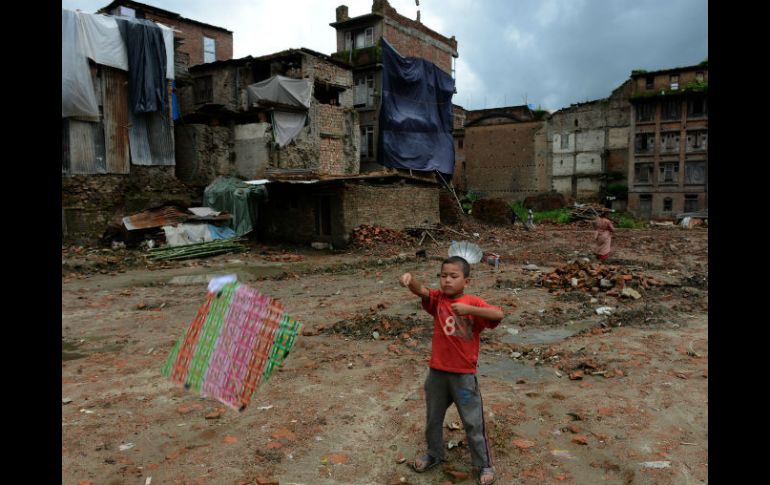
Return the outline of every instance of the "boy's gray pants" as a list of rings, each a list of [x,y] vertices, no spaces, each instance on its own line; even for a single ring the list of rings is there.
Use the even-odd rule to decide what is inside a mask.
[[[473,465],[479,467],[492,467],[492,462],[484,421],[482,402],[476,374],[465,374],[446,372],[430,368],[424,387],[426,395],[427,418],[426,423],[426,437],[429,455],[440,460],[444,460],[443,426],[446,412],[449,406],[454,402],[464,425]]]

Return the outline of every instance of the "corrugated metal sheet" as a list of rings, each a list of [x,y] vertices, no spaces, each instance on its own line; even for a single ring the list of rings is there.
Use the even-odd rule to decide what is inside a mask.
[[[128,174],[130,170],[129,140],[128,131],[129,122],[128,111],[128,99],[127,72],[102,65],[102,98],[104,115],[103,119],[106,157],[106,168],[108,173]]]
[[[186,221],[194,216],[193,215],[180,210],[172,206],[162,207],[163,208],[148,210],[129,216],[123,217],[123,223],[128,230],[144,229],[149,228],[161,227],[165,225],[171,225]]]
[[[175,165],[173,131],[168,117],[165,112],[158,112],[142,114],[135,114],[129,110],[129,119],[130,125],[129,134],[131,162],[136,165]]]
[[[137,165],[153,165],[147,130],[146,114],[135,114],[128,108],[129,124],[129,140],[131,163]]]
[[[68,174],[70,170],[70,142],[69,119],[62,119],[62,174]]]
[[[153,159],[155,165],[175,165],[175,150],[173,129],[171,120],[167,113],[163,112],[155,112],[149,118],[149,135],[150,147]]]
[[[69,119],[69,174],[87,174],[106,173],[105,159],[103,149],[103,129],[101,123],[86,122],[73,119]],[[102,149],[103,150],[99,150],[99,141]]]
[[[173,123],[168,109],[152,113],[135,114],[129,108],[129,139],[131,162],[136,165],[164,165],[171,166],[175,165],[175,153]],[[166,88],[170,89],[170,82]]]

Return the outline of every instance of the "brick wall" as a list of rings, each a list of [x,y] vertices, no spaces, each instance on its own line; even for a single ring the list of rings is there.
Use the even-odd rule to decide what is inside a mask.
[[[679,89],[681,89],[687,84],[696,81],[696,72],[704,72],[704,81],[708,83],[708,66],[698,66],[679,71],[673,70],[662,73],[654,74],[650,74],[654,79],[652,91],[667,90],[671,89],[670,78],[673,73],[679,76]],[[642,92],[647,91],[646,86],[646,77],[648,76],[644,74],[635,79],[633,84],[636,92]]]
[[[344,135],[344,108],[325,104],[320,104],[318,114],[319,120],[318,120],[320,132],[323,134],[336,135]]]
[[[550,186],[546,164],[545,144],[543,122],[526,122],[494,125],[481,125],[466,127],[464,144],[466,163],[465,177],[468,189],[484,193],[486,197],[493,198],[500,197],[510,199],[520,200],[527,196],[548,191]],[[544,139],[537,143],[538,138]]]
[[[608,151],[607,164],[607,171],[616,172],[620,172],[627,176],[628,164],[628,148],[623,149],[611,149]],[[622,182],[626,182],[625,177]]]
[[[62,203],[65,227],[65,240],[83,243],[94,243],[100,238],[110,223],[118,223],[122,217],[168,202],[175,202],[189,206],[200,203],[202,192],[181,182],[174,177],[174,166],[142,166],[132,165],[130,175],[81,175],[62,178]]]
[[[353,83],[352,71],[315,57],[305,56],[306,61],[303,68],[303,75],[309,76],[317,81],[334,84],[340,86],[352,87]]]
[[[491,108],[487,109],[471,110],[465,111],[466,117],[465,122],[470,123],[483,117],[489,117],[490,115],[502,113],[510,115],[521,121],[529,121],[533,120],[533,112],[526,106],[507,106],[509,107]],[[497,120],[488,118],[483,121],[484,124],[499,123],[510,123],[512,118],[504,117],[499,117],[495,119]]]
[[[419,57],[433,63],[448,74],[451,74],[452,62],[452,57],[450,53],[442,50],[435,46],[429,44],[417,37],[403,32],[392,25],[384,24],[384,38],[390,42],[401,55],[411,57]]]
[[[237,166],[234,161],[233,153],[234,133],[233,128],[226,126],[210,126],[202,124],[178,123],[175,128],[176,178],[197,187],[204,187],[220,175],[237,176]]]
[[[453,105],[452,109],[453,111],[453,129],[457,130],[459,129],[463,129],[466,118],[466,110],[461,107],[457,105]]]
[[[358,124],[354,122],[357,118],[356,111],[337,106],[322,104],[318,104],[317,120],[320,137],[318,168],[319,173],[326,175],[336,175],[357,174],[359,169],[358,146]]]
[[[258,225],[261,237],[273,239],[307,243],[314,241],[329,241],[336,247],[343,247],[349,243],[350,232],[361,224],[376,224],[399,230],[408,226],[421,224],[426,220],[430,223],[439,223],[439,187],[404,185],[376,186],[349,184],[334,186],[291,186],[287,184],[271,184],[269,202],[260,205]],[[331,204],[331,218],[332,235],[320,236],[315,233],[317,202],[318,197],[328,197]]]
[[[401,230],[408,226],[439,223],[439,188],[430,186],[406,185],[376,186],[347,184],[345,188],[344,204],[346,233],[363,224],[376,224],[392,229]]]
[[[148,12],[145,15],[148,20],[159,22],[174,28],[179,31],[174,33],[175,37],[184,41],[178,50],[189,55],[190,66],[203,63],[203,36],[215,39],[215,50],[216,60],[228,60],[233,58],[233,34],[187,21],[183,19],[171,19]]]
[[[383,15],[400,23],[401,25],[413,28],[434,39],[448,44],[455,49],[457,48],[457,44],[456,40],[447,38],[429,28],[420,22],[413,20],[398,13],[396,9],[392,7],[387,0],[373,0],[372,12],[378,12]]]
[[[325,175],[345,175],[344,146],[343,139],[322,137],[320,141],[320,149],[319,172]]]

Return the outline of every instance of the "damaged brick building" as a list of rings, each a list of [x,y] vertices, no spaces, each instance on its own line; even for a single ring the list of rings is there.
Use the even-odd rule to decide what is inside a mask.
[[[549,143],[548,157],[552,176],[552,189],[568,198],[581,201],[599,201],[609,188],[613,189],[612,197],[625,200],[627,191],[628,150],[630,106],[629,101],[632,83],[628,80],[614,90],[608,98],[573,105],[555,112],[549,117],[547,130]],[[624,209],[624,202],[613,206],[618,209]]]
[[[370,173],[356,176],[299,181],[274,179],[268,184],[269,200],[259,206],[259,235],[265,239],[303,243],[319,242],[331,244],[335,248],[343,248],[349,244],[351,231],[361,225],[377,225],[396,230],[412,227],[437,224],[439,220],[439,186],[433,181],[402,173]]]
[[[526,106],[517,106],[465,111],[456,106],[454,115],[465,114],[465,122],[462,128],[455,124],[456,159],[458,163],[454,177],[454,185],[462,190],[473,191],[486,197],[520,201],[529,196],[550,191],[550,175],[547,163],[547,146],[545,112],[533,110]]]
[[[96,240],[110,224],[119,223],[121,216],[169,203],[187,206],[201,204],[203,189],[221,175],[269,183],[269,200],[261,202],[258,237],[301,242],[325,241],[341,247],[348,243],[350,230],[360,224],[382,224],[395,229],[439,222],[438,185],[431,176],[377,166],[379,171],[362,176],[360,162],[361,144],[359,114],[355,107],[354,75],[347,61],[307,49],[292,49],[264,56],[232,59],[232,32],[214,27],[231,40],[215,42],[214,62],[208,62],[205,39],[199,38],[203,51],[188,50],[169,62],[174,75],[168,75],[168,113],[159,113],[163,124],[153,123],[154,115],[139,124],[124,121],[136,117],[126,106],[125,73],[91,63],[91,71],[99,96],[100,119],[80,120],[63,116],[62,163],[63,228],[70,240]],[[135,2],[114,2],[101,10],[129,18],[152,19],[173,26],[173,48],[177,53],[194,44],[199,33],[189,25],[207,26],[170,12]],[[375,2],[373,7],[392,19],[380,18],[379,31],[391,31],[396,43],[401,35],[426,37],[420,24],[412,31],[391,25],[398,14],[385,2]],[[447,53],[444,69],[451,70],[451,52]],[[426,51],[405,52],[434,58]],[[417,208],[403,202],[419,201]],[[176,90],[171,88],[176,76]]]
[[[633,85],[630,124],[634,142],[629,149],[629,160],[628,177],[630,181],[628,200],[628,210],[636,216],[647,219],[663,219],[674,218],[676,214],[708,210],[708,63],[704,62],[698,65],[649,72],[633,71],[631,77]]]
[[[361,173],[359,155],[359,113],[354,107],[353,74],[346,63],[303,47],[256,58],[249,57],[191,67],[192,84],[179,90],[182,119],[177,125],[177,175],[180,180],[202,188],[218,176],[227,175],[267,185],[268,199],[259,204],[257,227],[259,239],[305,243],[320,242],[343,248],[349,243],[351,230],[362,224],[376,224],[399,230],[411,226],[439,223],[438,186],[432,177],[382,167],[376,172]],[[310,95],[308,107],[290,105],[273,99],[253,99],[251,88],[277,78],[307,83]],[[278,144],[276,118],[280,112],[305,113],[307,121],[294,138],[284,145]]]
[[[359,173],[358,144],[358,113],[353,109],[352,74],[345,64],[326,55],[302,48],[289,50],[257,58],[249,57],[200,65],[190,68],[193,83],[178,90],[182,120],[176,125],[177,149],[177,178],[202,188],[219,175],[231,175],[249,180],[273,176],[290,175],[311,177],[353,175]],[[249,86],[278,76],[307,82],[312,94],[308,108],[268,99],[252,100],[248,92]],[[306,113],[307,121],[292,142],[280,147],[275,141],[274,124],[276,113]]]
[[[183,77],[186,66],[179,63],[176,49],[182,44],[174,41],[179,32],[155,23],[163,31],[163,41],[166,47],[165,79],[160,79],[168,94],[164,109],[146,113],[135,112],[129,105],[130,76],[126,56],[129,45],[120,37],[116,16],[89,14],[62,9],[62,65],[68,68],[63,74],[63,86],[68,85],[67,97],[63,90],[62,135],[62,235],[65,240],[77,242],[96,242],[110,224],[119,223],[121,216],[165,203],[176,203],[187,206],[199,204],[201,193],[175,178],[175,160],[172,82]],[[93,100],[92,114],[72,109],[73,88],[79,90],[87,88]],[[154,18],[154,8],[133,2],[123,2],[138,7],[134,15],[124,15],[128,22],[133,22],[132,18]],[[76,45],[90,45],[91,57],[77,49]],[[73,82],[71,76],[81,76],[80,70],[90,82]],[[111,10],[118,9],[119,3],[104,8]],[[87,27],[90,37],[82,37]],[[211,26],[221,31],[230,32],[221,28]],[[137,10],[140,6],[148,11]]]
[[[379,40],[384,38],[403,56],[415,57],[427,60],[454,77],[454,59],[458,57],[456,38],[448,38],[432,30],[420,22],[419,13],[415,21],[400,14],[385,0],[373,0],[371,13],[351,18],[348,14],[348,6],[340,5],[336,10],[336,22],[329,24],[336,29],[337,41],[337,51],[332,56],[345,61],[352,66],[354,81],[354,105],[360,114],[360,155],[362,171],[380,170],[382,166],[377,164],[377,153],[379,109],[379,102],[382,91],[381,52]]]
[[[184,17],[177,13],[149,5],[128,0],[116,0],[96,12],[99,13],[143,19],[161,23],[174,29],[174,37],[177,62],[182,66],[187,67],[205,63],[230,59],[233,55],[233,33],[227,29]]]

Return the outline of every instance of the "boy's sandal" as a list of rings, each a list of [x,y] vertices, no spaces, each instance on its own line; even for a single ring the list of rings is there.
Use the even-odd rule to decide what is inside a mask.
[[[496,480],[496,476],[494,468],[490,467],[485,467],[480,470],[478,482],[479,485],[492,485]],[[491,476],[491,480],[484,482],[481,478],[485,476]]]
[[[416,472],[421,473],[426,471],[430,469],[439,464],[442,461],[428,454],[416,459],[413,464],[413,467]]]

